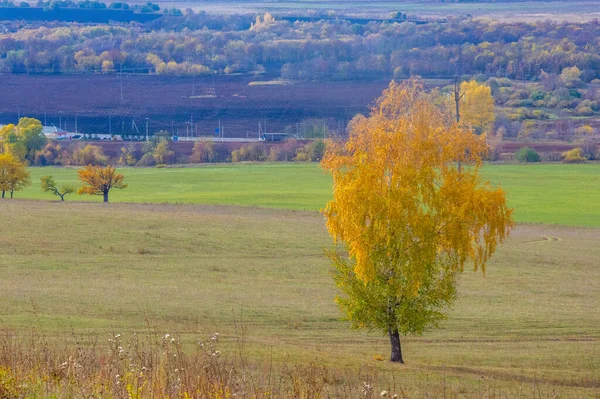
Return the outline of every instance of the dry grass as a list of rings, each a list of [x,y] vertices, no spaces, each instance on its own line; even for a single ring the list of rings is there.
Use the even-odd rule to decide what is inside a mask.
[[[413,397],[528,397],[593,397],[600,393],[600,275],[600,230],[592,229],[520,225],[489,266],[486,277],[467,271],[461,280],[460,299],[441,328],[422,336],[403,339],[407,366],[399,367],[377,360],[388,355],[388,344],[381,335],[351,331],[339,318],[333,299],[335,292],[322,251],[330,245],[320,214],[245,207],[38,202],[13,200],[0,202],[3,225],[0,242],[0,325],[3,332],[0,366],[17,386],[29,385],[37,397],[124,397],[125,391],[115,388],[112,375],[106,371],[112,349],[107,340],[121,333],[126,343],[123,348],[135,347],[131,340],[140,339],[145,352],[159,358],[163,352],[161,338],[167,333],[176,337],[194,380],[185,390],[193,396],[203,381],[198,339],[220,331],[223,371],[234,376],[227,380],[227,387],[251,398],[249,385],[236,385],[240,375],[249,375],[247,382],[256,386],[256,397],[266,397],[264,380],[271,380],[272,397],[303,397],[290,394],[294,382],[307,389],[322,385],[311,376],[329,375],[322,391],[334,397],[362,396],[363,382],[374,386],[370,395],[387,389]],[[88,364],[86,376],[46,380],[54,368],[74,360]],[[174,386],[148,381],[143,395],[171,394]],[[294,378],[288,376],[290,368],[300,373]],[[98,384],[107,388],[100,396]]]

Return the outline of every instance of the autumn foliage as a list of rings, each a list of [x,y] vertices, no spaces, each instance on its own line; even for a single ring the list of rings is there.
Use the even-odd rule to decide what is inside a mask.
[[[4,198],[7,192],[10,194],[10,198],[13,198],[14,192],[19,191],[23,189],[30,184],[30,175],[26,168],[26,164],[10,153],[0,153],[0,187],[1,197]]]
[[[490,87],[485,84],[481,84],[474,80],[461,83],[460,88],[463,94],[461,107],[462,119],[464,122],[469,123],[478,133],[488,132],[495,120],[494,105],[494,100],[492,96]]]
[[[116,169],[111,166],[102,167],[89,165],[78,171],[78,177],[83,183],[82,187],[78,190],[78,194],[102,195],[104,202],[108,202],[108,197],[109,191],[113,188],[121,189],[128,187],[124,182],[124,175],[116,173]]]
[[[485,137],[476,135],[467,125],[451,122],[449,116],[426,99],[421,80],[413,79],[401,85],[392,82],[373,107],[370,117],[355,119],[347,142],[330,144],[321,166],[334,176],[333,198],[323,211],[327,220],[327,228],[335,241],[346,245],[349,257],[333,252],[334,278],[342,293],[337,302],[355,326],[382,330],[390,334],[393,361],[402,361],[398,333],[420,333],[444,318],[444,310],[454,300],[457,274],[470,262],[476,270],[485,270],[486,263],[497,247],[510,233],[512,211],[507,207],[504,191],[492,187],[479,176],[479,170],[487,150]]]

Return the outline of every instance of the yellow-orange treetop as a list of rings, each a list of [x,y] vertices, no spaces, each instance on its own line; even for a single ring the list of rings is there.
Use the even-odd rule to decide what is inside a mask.
[[[375,104],[369,117],[356,118],[353,122],[347,143],[331,143],[322,162],[322,167],[334,176],[333,198],[324,210],[330,235],[347,245],[351,259],[355,260],[354,272],[365,284],[380,275],[401,276],[403,283],[397,287],[398,295],[405,298],[418,295],[419,289],[430,277],[433,268],[441,273],[462,271],[469,261],[482,270],[498,244],[506,238],[512,225],[511,216],[512,212],[507,206],[503,190],[492,187],[480,177],[480,167],[487,148],[484,136],[477,136],[466,125],[451,123],[453,119],[427,100],[420,79],[412,79],[403,84],[392,83]]]

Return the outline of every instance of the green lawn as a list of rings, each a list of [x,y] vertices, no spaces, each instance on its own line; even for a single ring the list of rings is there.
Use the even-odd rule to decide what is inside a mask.
[[[331,197],[331,179],[315,164],[229,164],[182,168],[121,168],[129,185],[127,189],[110,193],[113,202],[226,204],[300,210],[319,211]],[[509,203],[515,210],[515,218],[518,222],[600,227],[600,164],[576,165],[546,164],[542,165],[486,165],[483,175],[495,185],[500,185],[506,190]],[[45,174],[52,174],[58,182],[77,184],[75,169],[52,168],[31,168],[33,184],[22,193],[17,193],[17,198],[52,199],[50,194],[41,192],[38,179]],[[80,197],[73,195],[66,199],[101,201],[100,197]]]

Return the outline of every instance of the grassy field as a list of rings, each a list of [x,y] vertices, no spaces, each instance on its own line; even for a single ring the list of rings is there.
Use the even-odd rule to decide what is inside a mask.
[[[110,334],[149,331],[176,334],[188,343],[218,331],[224,338],[224,355],[233,353],[243,325],[248,357],[296,365],[312,362],[330,367],[371,368],[379,371],[382,380],[393,378],[410,397],[441,397],[441,390],[450,397],[552,397],[569,398],[596,397],[600,392],[600,277],[600,229],[520,225],[488,266],[487,276],[466,271],[460,283],[460,298],[439,330],[403,340],[407,366],[399,367],[375,360],[376,355],[388,356],[388,340],[380,335],[348,330],[333,302],[335,291],[322,250],[331,244],[319,213],[242,207],[190,205],[68,203],[22,200],[0,201],[2,224],[0,243],[0,329],[27,337],[32,329],[61,345],[77,339],[91,343],[98,337],[101,347]],[[263,177],[276,166],[253,166],[183,169],[153,169],[130,171],[132,187],[145,176],[176,176],[181,173],[201,178],[203,173],[226,175],[239,168]],[[288,179],[295,175],[321,176],[312,166],[285,166]],[[277,202],[277,190],[266,195],[280,205],[306,203],[308,197]],[[172,177],[170,186],[156,192],[175,192],[182,182]],[[142,199],[141,188],[131,188],[133,199]],[[257,195],[242,198],[248,204]],[[307,180],[297,187],[311,186]],[[237,182],[230,174],[229,185]]]
[[[129,185],[128,189],[111,192],[111,201],[118,202],[153,203],[188,203],[242,205],[297,210],[318,211],[331,198],[331,179],[315,164],[229,164],[182,168],[149,168],[121,169]],[[555,224],[578,226],[600,227],[600,164],[578,165],[547,164],[543,165],[486,165],[482,174],[495,185],[500,185],[506,190],[509,203],[515,210],[515,217],[518,222]],[[77,184],[76,169],[50,168],[31,168],[33,184],[22,193],[17,193],[17,197],[33,199],[53,199],[50,194],[42,192],[38,182],[42,175],[52,174],[59,183]],[[66,200],[91,200],[100,201],[101,197],[84,197],[73,195]]]

